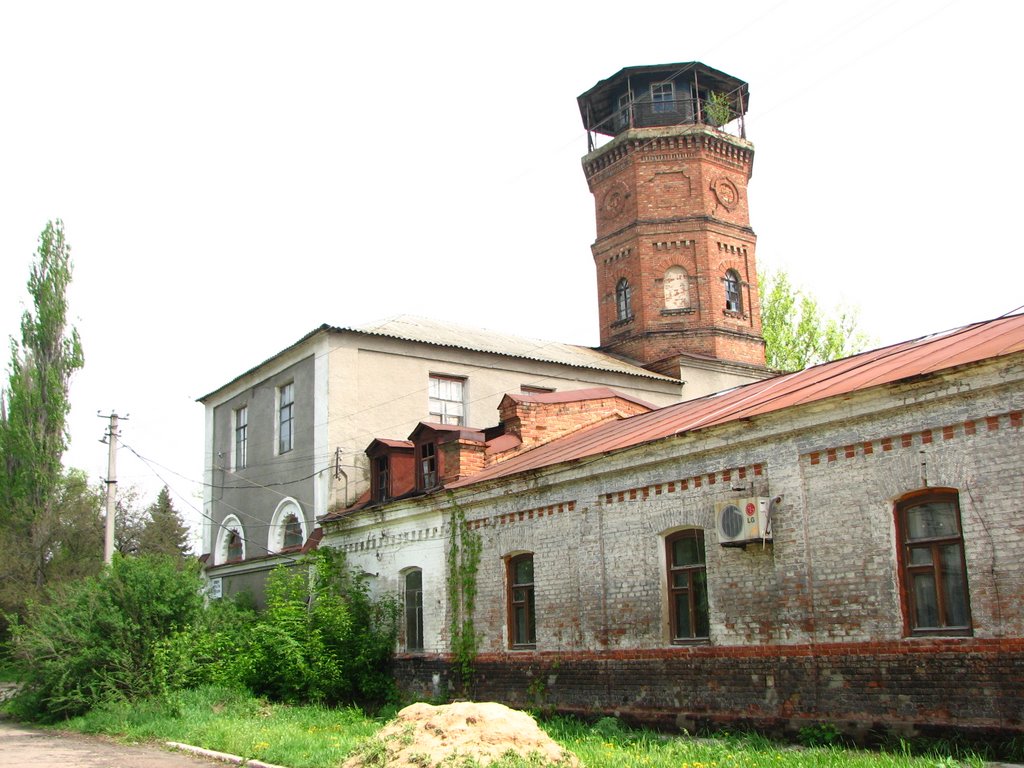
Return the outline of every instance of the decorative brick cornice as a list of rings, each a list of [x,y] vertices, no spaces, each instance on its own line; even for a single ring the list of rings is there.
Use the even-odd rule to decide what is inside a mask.
[[[758,463],[748,466],[728,469],[681,479],[605,493],[601,498],[606,505],[625,502],[644,501],[665,494],[695,490],[720,484],[727,484],[736,480],[745,480],[749,477],[762,477],[764,473],[764,466]]]
[[[918,431],[819,449],[801,454],[800,460],[810,465],[830,464],[845,459],[871,456],[877,453],[888,453],[897,450],[925,446],[931,444],[975,435],[979,432],[995,432],[1002,428],[1020,428],[1024,423],[1024,412],[1013,411],[1001,414]]]
[[[576,507],[576,500],[508,513],[475,519],[466,521],[466,525],[469,530],[474,530],[485,527],[491,527],[535,520],[575,511]]]
[[[690,239],[654,242],[652,244],[655,250],[677,249],[687,247],[693,247],[697,241]]]

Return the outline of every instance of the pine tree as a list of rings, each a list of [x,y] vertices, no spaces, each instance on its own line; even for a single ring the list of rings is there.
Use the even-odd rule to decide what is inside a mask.
[[[159,493],[157,500],[148,510],[148,516],[139,538],[139,553],[144,554],[163,554],[184,557],[190,553],[189,532],[180,514],[175,508],[170,498],[168,489],[164,486]]]

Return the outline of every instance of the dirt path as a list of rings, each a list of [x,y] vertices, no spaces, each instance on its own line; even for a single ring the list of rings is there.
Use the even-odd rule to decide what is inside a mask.
[[[207,760],[150,746],[126,746],[101,737],[36,730],[5,721],[0,721],[0,768],[23,768],[27,766],[34,768],[200,768],[214,766],[225,767],[226,763]]]

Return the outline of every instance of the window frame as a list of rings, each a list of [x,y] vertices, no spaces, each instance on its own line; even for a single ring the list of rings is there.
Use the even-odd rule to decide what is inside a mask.
[[[649,90],[652,106],[652,113],[659,114],[669,113],[677,111],[675,105],[676,100],[675,95],[675,85],[674,81],[661,81],[659,82],[650,83]],[[667,86],[667,92],[664,90]],[[665,98],[667,93],[668,98]]]
[[[282,455],[294,450],[294,407],[295,403],[294,380],[281,385],[277,389],[277,454]]]
[[[437,487],[440,483],[438,468],[437,444],[433,441],[428,441],[417,446],[416,453],[416,475],[417,485],[420,490],[429,490]]]
[[[466,426],[468,412],[466,396],[467,381],[465,377],[431,373],[428,382],[428,420],[435,423],[458,426]],[[457,385],[459,389],[459,398],[443,397],[443,385]]]
[[[220,523],[216,546],[214,553],[214,565],[232,564],[244,561],[246,557],[246,539],[243,525],[237,516],[231,514],[224,518]]]
[[[375,501],[382,502],[388,500],[391,496],[390,458],[386,453],[373,458],[373,497]]]
[[[703,528],[685,528],[668,533],[664,538],[665,548],[665,568],[668,603],[669,639],[672,644],[689,644],[706,643],[710,641],[710,617],[707,572],[707,555]],[[674,543],[686,539],[695,539],[701,558],[692,563],[676,563]],[[685,636],[680,633],[677,597],[685,594],[687,601],[687,624],[690,628],[690,634]],[[680,587],[676,576],[686,575],[686,584]],[[705,629],[705,634],[699,634],[699,629]]]
[[[536,618],[536,598],[534,562],[534,553],[526,552],[506,558],[507,612],[508,640],[510,649],[519,650],[535,649],[537,645]],[[530,561],[531,581],[527,582],[517,581],[517,566],[525,561]],[[519,632],[520,624],[517,620],[519,610],[523,612],[527,636],[520,639]],[[523,594],[522,599],[517,599],[516,590],[522,590]]]
[[[742,281],[738,271],[731,268],[727,270],[723,279],[725,294],[725,311],[733,313],[742,314],[743,310]]]
[[[959,494],[956,489],[940,488],[906,494],[894,503],[894,512],[897,542],[899,579],[905,636],[973,636],[973,623]],[[957,530],[952,534],[909,538],[908,512],[929,504],[949,504]],[[948,624],[951,598],[945,577],[958,574],[945,569],[940,549],[951,546],[957,547],[960,587],[964,602],[959,607],[966,619],[966,624]],[[935,611],[941,623],[936,626],[918,626],[918,599],[913,588],[914,576],[931,574],[935,598]],[[913,563],[912,553],[916,550],[929,552],[931,563]]]
[[[424,627],[423,604],[423,573],[421,568],[411,568],[403,574],[403,602],[405,625],[405,652],[422,652],[425,648],[423,631]],[[411,593],[413,597],[413,605],[410,606],[410,600],[409,577],[419,575],[419,588]],[[410,633],[410,625],[415,631]],[[410,617],[410,607],[412,610],[412,617]],[[412,634],[415,638],[409,639]]]
[[[633,318],[632,301],[632,290],[629,281],[626,277],[621,277],[617,283],[615,289],[616,311],[616,322],[625,322]]]
[[[247,431],[248,423],[247,404],[241,406],[233,411],[233,423],[234,431],[232,447],[232,471],[237,471],[243,469],[247,466]]]
[[[307,525],[302,507],[294,497],[286,497],[280,501],[274,511],[268,535],[268,553],[273,553],[285,551],[292,551],[303,546],[308,536]],[[290,524],[288,519],[293,517],[294,523],[298,528],[299,542],[289,544],[288,540]]]

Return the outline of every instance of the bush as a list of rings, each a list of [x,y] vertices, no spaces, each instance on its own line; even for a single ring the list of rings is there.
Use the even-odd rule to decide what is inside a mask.
[[[193,623],[202,608],[201,583],[195,568],[182,568],[180,558],[150,556],[133,558],[115,556],[111,566],[98,575],[49,593],[47,604],[30,604],[24,623],[14,623],[10,647],[23,679],[23,688],[12,704],[16,713],[29,719],[54,720],[80,714],[100,702],[137,699],[156,690],[160,678],[158,663],[160,645],[177,631]]]
[[[267,584],[267,608],[259,617],[246,645],[236,656],[239,681],[255,693],[283,701],[313,701],[332,705],[356,701],[379,703],[394,698],[395,688],[387,669],[396,639],[398,608],[395,598],[371,599],[365,580],[348,569],[341,554],[331,550],[321,550],[310,557],[308,574],[281,567],[272,574]]]

